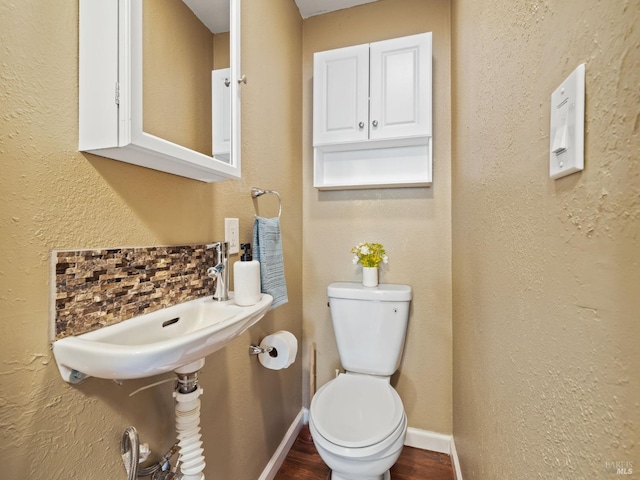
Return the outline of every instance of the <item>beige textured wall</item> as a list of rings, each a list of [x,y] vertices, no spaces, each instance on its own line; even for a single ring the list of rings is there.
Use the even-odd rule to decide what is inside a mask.
[[[454,0],[452,29],[454,49],[453,233],[454,325],[454,436],[465,480],[530,478],[599,479],[619,477],[607,469],[607,462],[633,462],[633,479],[639,473],[640,389],[640,165],[639,161],[640,1],[515,2],[510,0]],[[586,65],[586,110],[585,171],[554,181],[548,176],[550,94],[583,61]]]
[[[228,68],[230,65],[230,36],[229,32],[214,34],[213,39],[213,69]]]
[[[263,59],[246,69],[251,80],[244,93],[243,180],[210,185],[77,152],[77,2],[13,2],[0,0],[0,155],[4,163],[0,181],[0,338],[0,457],[3,479],[112,479],[125,477],[119,453],[119,439],[126,425],[135,425],[155,450],[166,450],[174,441],[172,386],[166,383],[129,398],[129,393],[151,381],[128,381],[121,385],[93,378],[74,388],[61,381],[48,341],[49,250],[56,248],[197,243],[223,238],[223,216],[240,217],[243,240],[249,240],[253,208],[248,192],[252,183],[280,189],[285,201],[283,224],[290,303],[268,314],[263,321],[222,351],[209,357],[200,379],[204,388],[202,420],[207,461],[206,477],[248,480],[257,478],[301,406],[301,362],[282,372],[268,371],[247,355],[247,346],[269,332],[284,328],[301,337],[301,182],[283,183],[283,178],[301,178],[301,169],[295,153],[300,151],[301,106],[291,99],[300,98],[301,20],[290,0],[269,1],[273,13],[257,1],[245,0],[243,44],[248,51],[245,62],[269,54],[269,62]],[[283,92],[267,98],[274,80],[281,82]],[[278,15],[277,22],[264,22],[271,15]]]
[[[451,234],[450,145],[451,141],[450,108],[450,54],[449,3],[436,0],[382,0],[371,4],[310,18],[304,21],[303,68],[304,108],[303,151],[304,173],[304,321],[305,342],[317,344],[317,386],[321,386],[334,376],[334,369],[341,368],[327,305],[326,286],[334,281],[361,281],[361,276],[351,261],[350,248],[362,241],[378,241],[386,247],[390,260],[381,273],[381,282],[410,284],[414,293],[405,352],[401,367],[392,380],[402,399],[409,418],[409,426],[445,433],[451,433]],[[383,189],[320,192],[312,186],[312,85],[314,52],[418,33],[433,31],[434,138],[433,187],[427,188]]]

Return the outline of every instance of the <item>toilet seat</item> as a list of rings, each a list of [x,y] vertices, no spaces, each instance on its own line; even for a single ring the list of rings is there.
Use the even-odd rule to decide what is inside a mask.
[[[401,399],[386,378],[378,378],[365,375],[349,374],[342,374],[318,390],[312,400],[310,411],[310,417],[316,432],[329,442],[339,448],[370,450],[365,447],[377,446],[382,447],[381,443],[386,444],[385,439],[393,442],[397,433],[407,423]]]

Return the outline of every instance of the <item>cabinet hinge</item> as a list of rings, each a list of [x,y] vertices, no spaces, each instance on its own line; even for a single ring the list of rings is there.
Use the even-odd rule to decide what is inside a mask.
[[[119,107],[119,99],[120,101],[119,94],[119,84],[120,83],[116,82],[115,87],[115,102]]]

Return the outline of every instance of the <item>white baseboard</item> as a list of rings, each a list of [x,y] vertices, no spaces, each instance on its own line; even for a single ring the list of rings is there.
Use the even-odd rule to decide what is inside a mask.
[[[405,445],[408,446],[440,453],[450,454],[450,447],[452,439],[451,435],[447,435],[410,427],[407,430],[405,441]]]
[[[406,446],[442,453],[450,455],[453,469],[455,480],[463,480],[458,457],[453,437],[454,436],[408,427],[405,442]]]
[[[455,444],[453,437],[451,439],[450,451],[451,449],[450,455],[453,468],[454,472],[454,480],[463,480],[461,470],[460,464],[456,449]]]
[[[404,445],[412,447],[450,455],[454,473],[455,480],[463,480],[453,437],[449,435],[408,427]],[[273,480],[278,472],[304,424],[308,423],[308,416],[309,412],[307,408],[302,408],[290,426],[278,447],[259,478],[259,480]]]
[[[284,461],[288,453],[296,439],[302,427],[306,409],[303,408],[298,414],[285,434],[280,444],[276,450],[260,476],[258,480],[273,480]]]

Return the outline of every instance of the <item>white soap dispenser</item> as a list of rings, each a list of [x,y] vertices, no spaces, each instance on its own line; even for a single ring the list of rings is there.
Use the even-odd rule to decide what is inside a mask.
[[[258,261],[252,260],[251,247],[250,243],[243,243],[240,246],[243,251],[239,261],[234,264],[234,283],[235,303],[240,306],[250,306],[256,304],[261,300],[260,278],[260,265]]]

